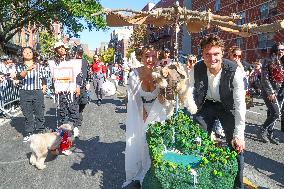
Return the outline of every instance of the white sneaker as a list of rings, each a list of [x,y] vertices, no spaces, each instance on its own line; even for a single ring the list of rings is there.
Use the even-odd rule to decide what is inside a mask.
[[[79,131],[78,127],[74,127],[73,131],[74,133],[74,137],[79,137]]]
[[[32,134],[29,134],[23,138],[23,142],[25,143],[30,141],[31,135]]]
[[[67,156],[71,155],[72,153],[73,152],[69,150],[65,150],[61,152],[63,153],[61,154],[63,154]]]
[[[216,134],[221,135],[219,136],[225,137],[225,135],[224,131],[222,127],[217,127],[216,132]]]

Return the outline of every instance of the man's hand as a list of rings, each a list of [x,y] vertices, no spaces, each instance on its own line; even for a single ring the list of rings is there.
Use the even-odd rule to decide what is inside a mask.
[[[90,84],[86,84],[86,90],[89,91],[90,89]]]
[[[43,94],[46,94],[47,87],[48,86],[44,85],[43,84],[42,89]]]
[[[77,97],[81,96],[80,95],[80,87],[77,87],[75,91],[76,98]]]
[[[245,147],[245,141],[243,140],[241,140],[235,137],[231,142],[232,146],[238,153],[238,154],[244,151]]]
[[[0,82],[4,81],[5,79],[4,75],[0,75]]]
[[[276,95],[274,94],[272,94],[267,97],[269,101],[274,102],[276,101]]]

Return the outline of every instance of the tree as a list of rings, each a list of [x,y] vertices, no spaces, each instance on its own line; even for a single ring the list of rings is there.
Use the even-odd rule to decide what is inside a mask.
[[[101,61],[103,61],[105,63],[109,63],[114,61],[114,54],[115,52],[113,48],[109,48],[106,50],[101,52],[100,57],[101,55]]]
[[[0,0],[0,44],[2,47],[6,43],[16,34],[22,30],[20,29],[30,26],[37,26],[34,28],[43,28],[49,31],[53,30],[52,24],[56,21],[62,24],[65,30],[71,37],[75,36],[76,37],[78,33],[85,29],[106,29],[106,24],[103,16],[92,16],[92,14],[101,10],[102,8],[101,4],[96,0]]]
[[[42,55],[48,58],[52,57],[53,53],[54,53],[53,48],[56,41],[56,40],[55,36],[50,33],[46,31],[43,31],[39,33],[40,41],[39,40],[40,45],[41,55]]]
[[[134,27],[133,32],[130,38],[130,41],[131,45],[129,47],[130,50],[128,50],[134,52],[134,49],[138,48],[142,45],[144,45],[148,43],[147,26],[142,24],[143,25],[138,25]]]
[[[90,64],[92,64],[93,60],[94,59],[90,56],[88,56],[85,52],[83,55],[83,59],[88,60],[86,61]]]

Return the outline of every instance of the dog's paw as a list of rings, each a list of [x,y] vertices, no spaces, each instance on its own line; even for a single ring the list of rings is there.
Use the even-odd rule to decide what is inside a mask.
[[[35,165],[36,163],[36,159],[34,155],[32,154],[30,158],[30,161],[29,161],[31,165]]]
[[[78,127],[74,127],[73,131],[74,133],[74,137],[79,137],[79,131]]]
[[[184,104],[187,109],[190,113],[191,114],[196,114],[196,113],[198,110],[197,106],[194,101],[195,100],[186,100]]]
[[[36,167],[40,170],[45,169],[47,166],[44,164],[42,164],[36,163]]]
[[[67,156],[71,155],[72,153],[73,152],[69,150],[65,150],[61,152],[63,153],[61,154],[63,154]]]

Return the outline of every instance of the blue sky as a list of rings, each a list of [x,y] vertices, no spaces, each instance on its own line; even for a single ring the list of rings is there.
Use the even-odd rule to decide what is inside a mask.
[[[108,42],[110,39],[110,34],[113,29],[114,28],[110,28],[110,30],[104,32],[104,31],[91,31],[86,30],[78,34],[80,34],[81,43],[87,44],[89,45],[89,49],[93,50],[97,47],[99,47],[101,42]],[[100,0],[101,3],[103,7],[108,8],[114,9],[117,8],[130,8],[136,10],[140,10],[149,2],[156,3],[159,1],[157,0]]]

